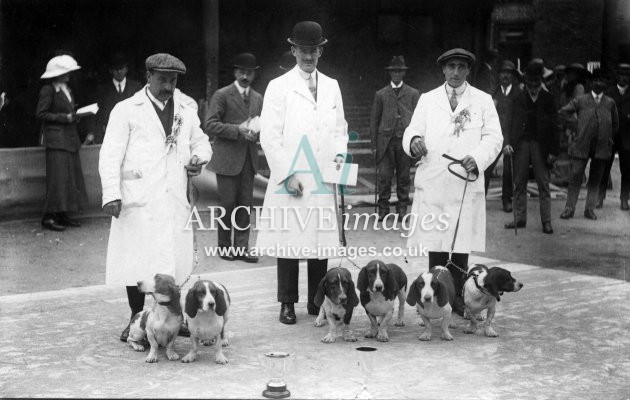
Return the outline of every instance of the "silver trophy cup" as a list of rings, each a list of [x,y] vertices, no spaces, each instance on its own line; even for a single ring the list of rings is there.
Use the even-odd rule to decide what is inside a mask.
[[[273,399],[286,398],[290,396],[290,393],[284,380],[285,373],[292,363],[294,354],[285,352],[268,352],[258,356],[260,363],[264,368],[269,379],[266,389],[261,393],[264,397]]]
[[[374,367],[374,359],[377,348],[373,347],[366,346],[356,347],[358,354],[358,363],[363,376],[362,388],[360,392],[356,394],[355,399],[373,399],[372,394],[368,390],[367,385],[372,372]]]

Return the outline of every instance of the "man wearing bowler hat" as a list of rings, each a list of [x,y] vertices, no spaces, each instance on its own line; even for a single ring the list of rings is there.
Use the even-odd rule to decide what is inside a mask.
[[[257,142],[260,130],[258,119],[262,109],[263,97],[250,86],[255,78],[258,67],[255,56],[249,52],[236,55],[232,63],[235,81],[229,85],[217,90],[211,98],[208,115],[204,123],[204,130],[211,138],[215,138],[213,145],[213,155],[207,168],[216,173],[219,203],[225,213],[220,221],[218,229],[218,245],[221,258],[229,261],[239,260],[251,263],[257,262],[258,258],[249,254],[250,210],[252,205],[254,177],[258,167],[258,151]],[[232,220],[236,225],[232,227]]]
[[[526,68],[524,77],[525,83],[525,89],[514,98],[512,116],[509,128],[504,136],[504,155],[508,156],[513,159],[515,189],[513,206],[515,210],[514,221],[505,224],[506,229],[524,228],[527,220],[527,186],[529,174],[529,166],[532,165],[539,192],[539,201],[542,230],[544,234],[552,234],[553,230],[551,225],[550,176],[550,171],[559,152],[559,129],[556,123],[556,106],[552,94],[542,88],[543,65],[536,62],[530,62]]]
[[[298,291],[299,259],[307,259],[308,279],[307,313],[311,315],[318,315],[319,309],[313,302],[319,283],[327,271],[327,256],[317,252],[321,248],[340,248],[332,185],[324,183],[318,171],[333,166],[340,167],[346,155],[348,136],[341,95],[337,81],[323,74],[316,67],[327,41],[322,34],[322,28],[317,22],[304,21],[296,24],[288,41],[297,65],[286,73],[270,82],[266,93],[261,116],[261,144],[266,156],[271,172],[261,215],[257,244],[258,248],[273,248],[277,257],[278,300],[281,304],[279,320],[285,324],[296,324],[296,316],[294,305],[299,300]]]
[[[409,237],[407,247],[427,247],[429,268],[439,265],[446,266],[452,274],[457,295],[453,307],[453,311],[463,316],[464,306],[461,293],[467,273],[468,259],[470,251],[485,252],[486,207],[485,203],[483,171],[495,160],[501,150],[503,141],[499,119],[491,95],[471,86],[467,80],[476,57],[466,49],[456,48],[445,52],[436,60],[445,77],[445,82],[435,89],[421,95],[410,124],[403,135],[403,147],[405,152],[419,161],[414,183],[415,190],[411,213],[416,216],[416,228]],[[449,172],[449,163],[444,154],[462,162],[450,167],[459,177]],[[432,218],[446,221],[432,226],[421,222]],[[452,263],[447,263],[452,249]],[[465,183],[467,175],[471,182]]]
[[[398,202],[396,209],[399,218],[403,218],[407,213],[407,208],[410,203],[409,194],[411,158],[402,150],[402,136],[411,119],[420,95],[418,90],[404,83],[403,79],[408,68],[405,63],[404,56],[395,56],[386,68],[390,76],[391,80],[387,86],[376,92],[370,119],[370,131],[372,142],[372,149],[375,154],[375,160],[378,172],[378,194],[379,220],[384,219],[389,212],[389,202],[391,195],[392,175],[396,174],[396,187]]]
[[[169,54],[159,53],[150,56],[145,60],[147,85],[131,97],[115,105],[110,116],[99,157],[99,173],[101,178],[103,211],[112,218],[107,254],[106,284],[126,286],[132,316],[143,309],[145,295],[138,290],[137,282],[157,273],[172,275],[178,285],[182,285],[193,269],[193,232],[188,224],[191,208],[187,199],[187,180],[201,172],[203,165],[210,159],[212,152],[208,138],[201,129],[197,113],[176,89],[178,76],[187,72],[184,62]],[[129,324],[119,337],[123,342],[128,340]],[[180,335],[187,331],[182,329]]]

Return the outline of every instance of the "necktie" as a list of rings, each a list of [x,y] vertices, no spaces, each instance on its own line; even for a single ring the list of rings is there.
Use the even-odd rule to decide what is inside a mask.
[[[118,83],[118,94],[122,94],[122,88],[120,83]]]
[[[596,104],[599,104],[601,99],[601,98],[600,96],[596,96]]]
[[[249,107],[249,97],[247,91],[244,91],[243,94],[243,99],[246,106]]]
[[[395,95],[398,96],[401,88],[399,87],[395,87],[397,88],[393,88]]]
[[[451,96],[449,99],[449,102],[452,110],[453,112],[456,108],[458,103],[457,100],[456,96],[456,92],[453,88]]]
[[[309,77],[308,82],[308,87],[316,102],[317,98],[317,91],[315,81],[313,78],[313,77],[312,73]]]

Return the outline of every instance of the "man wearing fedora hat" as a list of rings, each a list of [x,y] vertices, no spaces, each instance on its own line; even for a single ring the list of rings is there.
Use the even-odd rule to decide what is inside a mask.
[[[249,254],[250,215],[249,211],[252,205],[254,177],[258,167],[258,150],[257,143],[259,132],[259,124],[255,121],[262,111],[263,97],[251,87],[258,68],[255,56],[250,53],[242,53],[235,56],[233,63],[235,82],[216,91],[211,98],[209,109],[204,125],[204,131],[213,139],[213,155],[208,166],[210,170],[216,173],[219,205],[225,211],[218,228],[218,245],[221,258],[229,261],[240,260],[251,263],[257,262],[258,258]],[[232,226],[232,220],[237,224]]]
[[[606,165],[613,153],[613,138],[619,127],[619,119],[615,101],[603,93],[607,86],[607,78],[602,70],[597,69],[592,72],[592,91],[575,98],[559,110],[559,114],[569,126],[576,127],[576,135],[573,141],[569,144],[568,153],[570,160],[570,174],[566,205],[560,217],[565,220],[573,217],[585,169],[590,158],[590,168],[587,186],[587,197],[585,206],[584,215],[587,219],[596,220],[598,216],[593,212],[598,202],[600,183],[604,174]]]
[[[184,63],[170,54],[160,53],[149,56],[145,61],[147,85],[131,97],[116,104],[111,113],[99,157],[99,173],[101,178],[103,211],[112,218],[107,254],[106,284],[126,286],[131,316],[142,310],[144,305],[144,294],[138,290],[137,281],[158,273],[173,275],[177,284],[182,285],[193,269],[193,232],[189,225],[191,210],[187,197],[187,185],[189,177],[200,174],[203,165],[210,159],[212,151],[208,138],[201,129],[197,112],[176,88],[178,76],[187,72]],[[119,338],[126,342],[129,332],[129,324]]]
[[[142,85],[136,80],[127,77],[129,63],[125,56],[121,53],[115,53],[110,60],[108,69],[112,79],[102,83],[97,90],[97,100],[99,109],[96,115],[96,130],[94,139],[94,143],[100,144],[103,140],[104,135],[111,111],[117,103],[130,97],[142,88]]]
[[[539,192],[540,215],[543,233],[552,235],[550,189],[550,170],[559,152],[559,133],[556,121],[556,107],[552,94],[542,88],[543,64],[533,61],[526,66],[524,77],[525,83],[525,89],[516,96],[513,103],[512,117],[508,131],[504,138],[504,154],[513,158],[514,178],[514,221],[505,224],[505,229],[525,228],[527,219],[527,187],[530,164],[533,169]]]
[[[599,190],[599,196],[597,208],[601,208],[606,195],[607,185],[614,160],[614,156],[616,152],[619,154],[619,165],[621,174],[620,203],[621,210],[628,211],[630,207],[628,203],[630,195],[630,90],[628,90],[630,79],[630,64],[624,63],[619,63],[616,71],[617,75],[616,84],[608,89],[607,93],[615,102],[618,110],[619,120],[619,128],[614,137],[614,146],[612,154],[606,166]]]
[[[296,24],[288,41],[297,64],[294,68],[269,83],[266,93],[261,116],[261,144],[266,156],[271,173],[261,213],[257,247],[277,249],[277,299],[281,303],[279,321],[285,324],[296,324],[295,304],[299,300],[298,291],[299,259],[307,259],[308,279],[307,313],[311,315],[318,315],[319,310],[314,301],[318,285],[327,272],[327,255],[318,253],[320,248],[340,249],[337,222],[334,218],[335,202],[331,185],[324,183],[317,169],[321,170],[334,163],[340,168],[347,152],[348,135],[340,89],[337,81],[323,74],[317,68],[318,61],[323,52],[323,46],[327,41],[322,34],[322,28],[317,22],[304,21]],[[305,223],[298,215],[310,216]],[[321,218],[327,220],[321,225],[316,221]]]
[[[504,60],[501,65],[498,72],[499,81],[499,85],[495,91],[493,97],[499,118],[504,141],[504,147],[508,143],[505,138],[509,137],[513,115],[514,100],[522,91],[515,82],[517,72],[516,67],[512,61]],[[512,212],[512,198],[513,194],[512,169],[512,157],[506,154],[503,159],[502,190],[502,203],[504,212]],[[484,173],[485,177],[485,193],[487,194],[493,170],[498,162],[499,156]]]
[[[415,190],[411,213],[416,216],[417,229],[411,231],[407,246],[416,248],[423,247],[428,248],[429,268],[439,265],[447,267],[453,276],[457,297],[453,305],[453,311],[463,316],[464,306],[461,294],[466,275],[469,253],[473,251],[485,251],[486,211],[483,173],[497,157],[501,150],[503,141],[499,119],[492,96],[470,85],[467,80],[475,60],[475,55],[465,49],[455,48],[445,52],[436,60],[445,77],[445,82],[435,89],[421,95],[409,125],[403,136],[403,147],[406,153],[419,161],[414,182]],[[448,222],[427,230],[423,226],[427,215],[439,218],[445,216]],[[445,154],[462,162],[456,166],[450,166],[463,179],[449,172],[449,161],[442,156]]]
[[[403,56],[395,56],[386,68],[390,76],[391,80],[389,84],[376,92],[371,114],[370,125],[370,133],[378,174],[377,178],[379,191],[378,196],[379,220],[384,219],[389,212],[389,202],[391,195],[392,175],[396,174],[396,187],[398,202],[395,210],[401,219],[405,216],[410,203],[409,194],[411,159],[402,149],[402,136],[410,121],[420,96],[419,91],[403,82],[407,67]]]

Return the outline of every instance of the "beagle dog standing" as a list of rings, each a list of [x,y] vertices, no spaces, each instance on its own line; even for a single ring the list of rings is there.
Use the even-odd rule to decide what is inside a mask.
[[[352,317],[354,307],[358,306],[359,302],[355,289],[355,286],[350,273],[346,268],[339,267],[329,270],[319,283],[317,291],[314,298],[314,304],[321,309],[315,323],[316,328],[324,325],[324,320],[328,320],[329,330],[328,334],[320,340],[324,343],[334,343],[338,335],[337,329],[343,324],[343,329],[342,333],[344,341],[353,342],[357,340],[349,328],[349,324]]]
[[[432,330],[431,319],[442,319],[441,324],[442,333],[441,339],[450,341],[454,339],[449,331],[449,327],[456,327],[452,321],[452,305],[455,298],[455,292],[453,279],[451,274],[448,269],[442,266],[435,266],[428,271],[421,274],[418,277],[411,285],[409,289],[409,294],[407,298],[407,303],[412,306],[416,305],[425,327],[424,332],[419,336],[419,340],[426,341],[431,340]]]
[[[485,335],[489,337],[497,337],[498,335],[491,325],[496,309],[496,303],[501,300],[501,295],[505,292],[518,292],[524,285],[513,278],[508,270],[498,267],[493,267],[489,268],[485,265],[481,264],[473,264],[469,266],[468,277],[464,285],[464,294],[463,294],[466,311],[470,319],[470,325],[463,331],[466,333],[475,333],[477,330],[477,321],[480,313],[485,309],[487,310],[487,315],[484,327]]]
[[[362,304],[371,323],[370,331],[364,336],[367,338],[372,338],[376,337],[377,341],[384,342],[390,341],[387,330],[393,315],[395,298],[398,297],[398,314],[395,322],[395,326],[404,326],[404,305],[407,288],[407,278],[403,270],[398,266],[394,264],[386,264],[379,260],[373,260],[361,269],[358,278],[357,286],[360,292],[360,299]]]
[[[146,338],[150,345],[150,351],[145,361],[151,363],[158,362],[157,355],[158,346],[165,347],[167,358],[172,361],[179,360],[179,355],[174,351],[173,346],[182,322],[182,311],[180,303],[180,291],[172,276],[165,274],[157,274],[152,278],[142,280],[137,283],[139,290],[144,293],[150,293],[155,301],[152,310],[144,310],[134,315],[130,324],[130,330],[127,342],[135,351],[145,351],[144,346],[140,343]]]
[[[192,347],[188,354],[182,358],[182,362],[187,363],[195,361],[199,347],[199,341],[210,342],[216,338],[215,347],[215,362],[219,364],[226,364],[228,361],[223,352],[222,348],[228,345],[228,340],[225,336],[225,326],[228,320],[228,312],[231,301],[227,289],[221,284],[207,280],[198,280],[188,292],[185,298],[185,317],[190,333],[190,338],[192,343]]]

